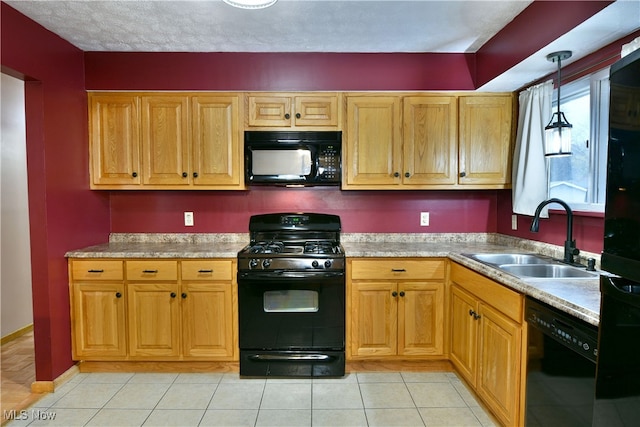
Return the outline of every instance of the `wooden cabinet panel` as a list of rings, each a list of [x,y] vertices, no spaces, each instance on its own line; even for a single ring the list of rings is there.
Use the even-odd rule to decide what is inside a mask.
[[[404,97],[403,102],[403,143],[403,180],[405,184],[418,185],[452,185],[457,183],[458,144],[457,125],[458,114],[456,97],[451,96],[443,97],[418,96],[416,97]]]
[[[101,281],[123,281],[123,262],[119,260],[101,260],[91,259],[89,260],[75,260],[71,261],[72,271],[72,278],[76,281],[92,281],[96,280]]]
[[[124,285],[121,283],[79,282],[72,285],[72,308],[73,316],[72,323],[73,359],[97,357],[107,359],[124,358],[127,352],[126,339]]]
[[[338,111],[338,97],[336,93],[329,95],[319,95],[297,96],[294,99],[294,118],[296,126],[320,126],[337,127],[339,114]]]
[[[177,261],[173,260],[127,260],[126,264],[127,280],[132,281],[136,281],[140,280],[147,281],[161,281],[170,280],[174,281],[178,279]]]
[[[196,281],[207,281],[218,280],[231,281],[235,272],[232,260],[184,260],[181,262],[182,266],[182,271],[181,276],[183,280]]]
[[[510,159],[511,153],[512,125],[512,98],[505,96],[462,96],[459,101],[460,119],[460,151],[459,156],[460,184],[503,184],[510,183],[511,177]]]
[[[290,96],[274,96],[262,95],[258,96],[252,95],[247,96],[248,108],[248,122],[249,126],[260,127],[287,127],[291,126],[291,102],[292,100]]]
[[[444,321],[444,287],[441,283],[415,282],[399,283],[398,314],[398,353],[404,355],[442,355],[444,351],[444,335],[443,331]]]
[[[149,358],[154,357],[177,357],[180,353],[180,300],[178,296],[178,283],[165,284],[149,283],[128,283],[127,289],[129,340],[129,353],[131,357]]]
[[[189,185],[189,148],[188,99],[183,96],[143,96],[141,100],[142,110],[142,128],[143,184]]]
[[[239,96],[195,96],[191,98],[192,104],[192,146],[193,152],[191,177],[192,175],[194,185],[217,186],[240,186],[242,179],[242,161],[240,154],[241,132],[239,132],[240,122],[239,118],[240,104]]]
[[[399,185],[402,181],[401,175],[402,169],[401,117],[400,96],[348,96],[347,103],[346,131],[343,135],[343,163],[347,169],[343,188],[359,188],[372,185]]]
[[[110,185],[137,185],[141,183],[142,170],[140,161],[139,98],[133,95],[101,94],[89,94],[90,140],[91,166],[91,186]]]
[[[413,259],[411,260],[399,258],[388,258],[384,259],[364,260],[352,260],[351,278],[354,280],[365,280],[388,279],[396,280],[433,279],[444,279],[445,262],[442,260],[427,260]]]
[[[355,335],[352,339],[352,354],[360,356],[384,356],[395,355],[397,351],[397,304],[392,294],[398,288],[394,282],[377,282],[375,283],[354,283],[353,287],[351,316],[352,320],[352,331]]]
[[[315,128],[327,130],[339,128],[339,97],[337,93],[319,93],[297,93],[247,94],[247,103],[248,127],[261,127],[298,128],[302,130]]]
[[[218,357],[230,358],[234,356],[237,345],[234,341],[234,314],[232,308],[232,286],[227,283],[183,283],[181,288],[182,308],[182,319],[183,355],[187,358],[194,358],[203,357],[207,358]]]
[[[477,327],[470,313],[478,308],[475,298],[458,287],[454,285],[451,289],[451,329],[450,358],[460,374],[474,387],[476,385],[477,341]]]

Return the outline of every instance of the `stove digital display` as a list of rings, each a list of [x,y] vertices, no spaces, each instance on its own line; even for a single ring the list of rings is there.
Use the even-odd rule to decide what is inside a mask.
[[[294,216],[285,216],[281,217],[281,223],[284,225],[293,225],[291,226],[303,225],[307,224],[309,221],[309,217],[304,215],[298,215]]]

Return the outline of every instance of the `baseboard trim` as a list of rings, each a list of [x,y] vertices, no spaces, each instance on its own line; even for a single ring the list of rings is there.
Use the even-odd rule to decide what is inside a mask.
[[[239,362],[211,362],[189,361],[155,361],[151,362],[145,361],[110,361],[106,362],[96,361],[82,361],[78,363],[79,371],[83,373],[94,372],[159,372],[196,373],[217,372],[222,373],[239,372]]]
[[[32,331],[34,327],[33,324],[29,324],[5,336],[0,339],[0,345],[3,345],[12,341]]]
[[[78,365],[74,365],[58,377],[52,381],[36,381],[31,384],[31,393],[50,393],[56,391],[54,390],[64,384],[80,372]]]

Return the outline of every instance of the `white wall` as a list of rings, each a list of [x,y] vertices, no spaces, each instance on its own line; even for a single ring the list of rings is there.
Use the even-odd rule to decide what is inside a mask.
[[[0,251],[1,265],[0,275],[1,283],[1,336],[3,337],[33,323],[30,247],[26,152],[24,82],[1,73],[0,89],[1,107],[1,129],[0,203],[1,209],[0,227],[1,245]]]

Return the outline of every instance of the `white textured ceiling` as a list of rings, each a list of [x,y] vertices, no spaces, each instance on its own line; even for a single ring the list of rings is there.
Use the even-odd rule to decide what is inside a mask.
[[[6,1],[6,3],[84,51],[213,52],[424,52],[473,53],[530,4],[531,0],[497,0],[489,1],[467,0],[415,0],[411,1],[385,0],[372,1],[280,0],[269,8],[258,10],[243,10],[234,8],[219,0],[183,1],[40,1]],[[618,0],[588,21],[520,64],[487,84],[481,90],[512,90],[554,71],[555,65],[546,60],[546,53],[555,50],[574,50],[574,56],[564,64],[578,59],[640,28],[640,0]]]

